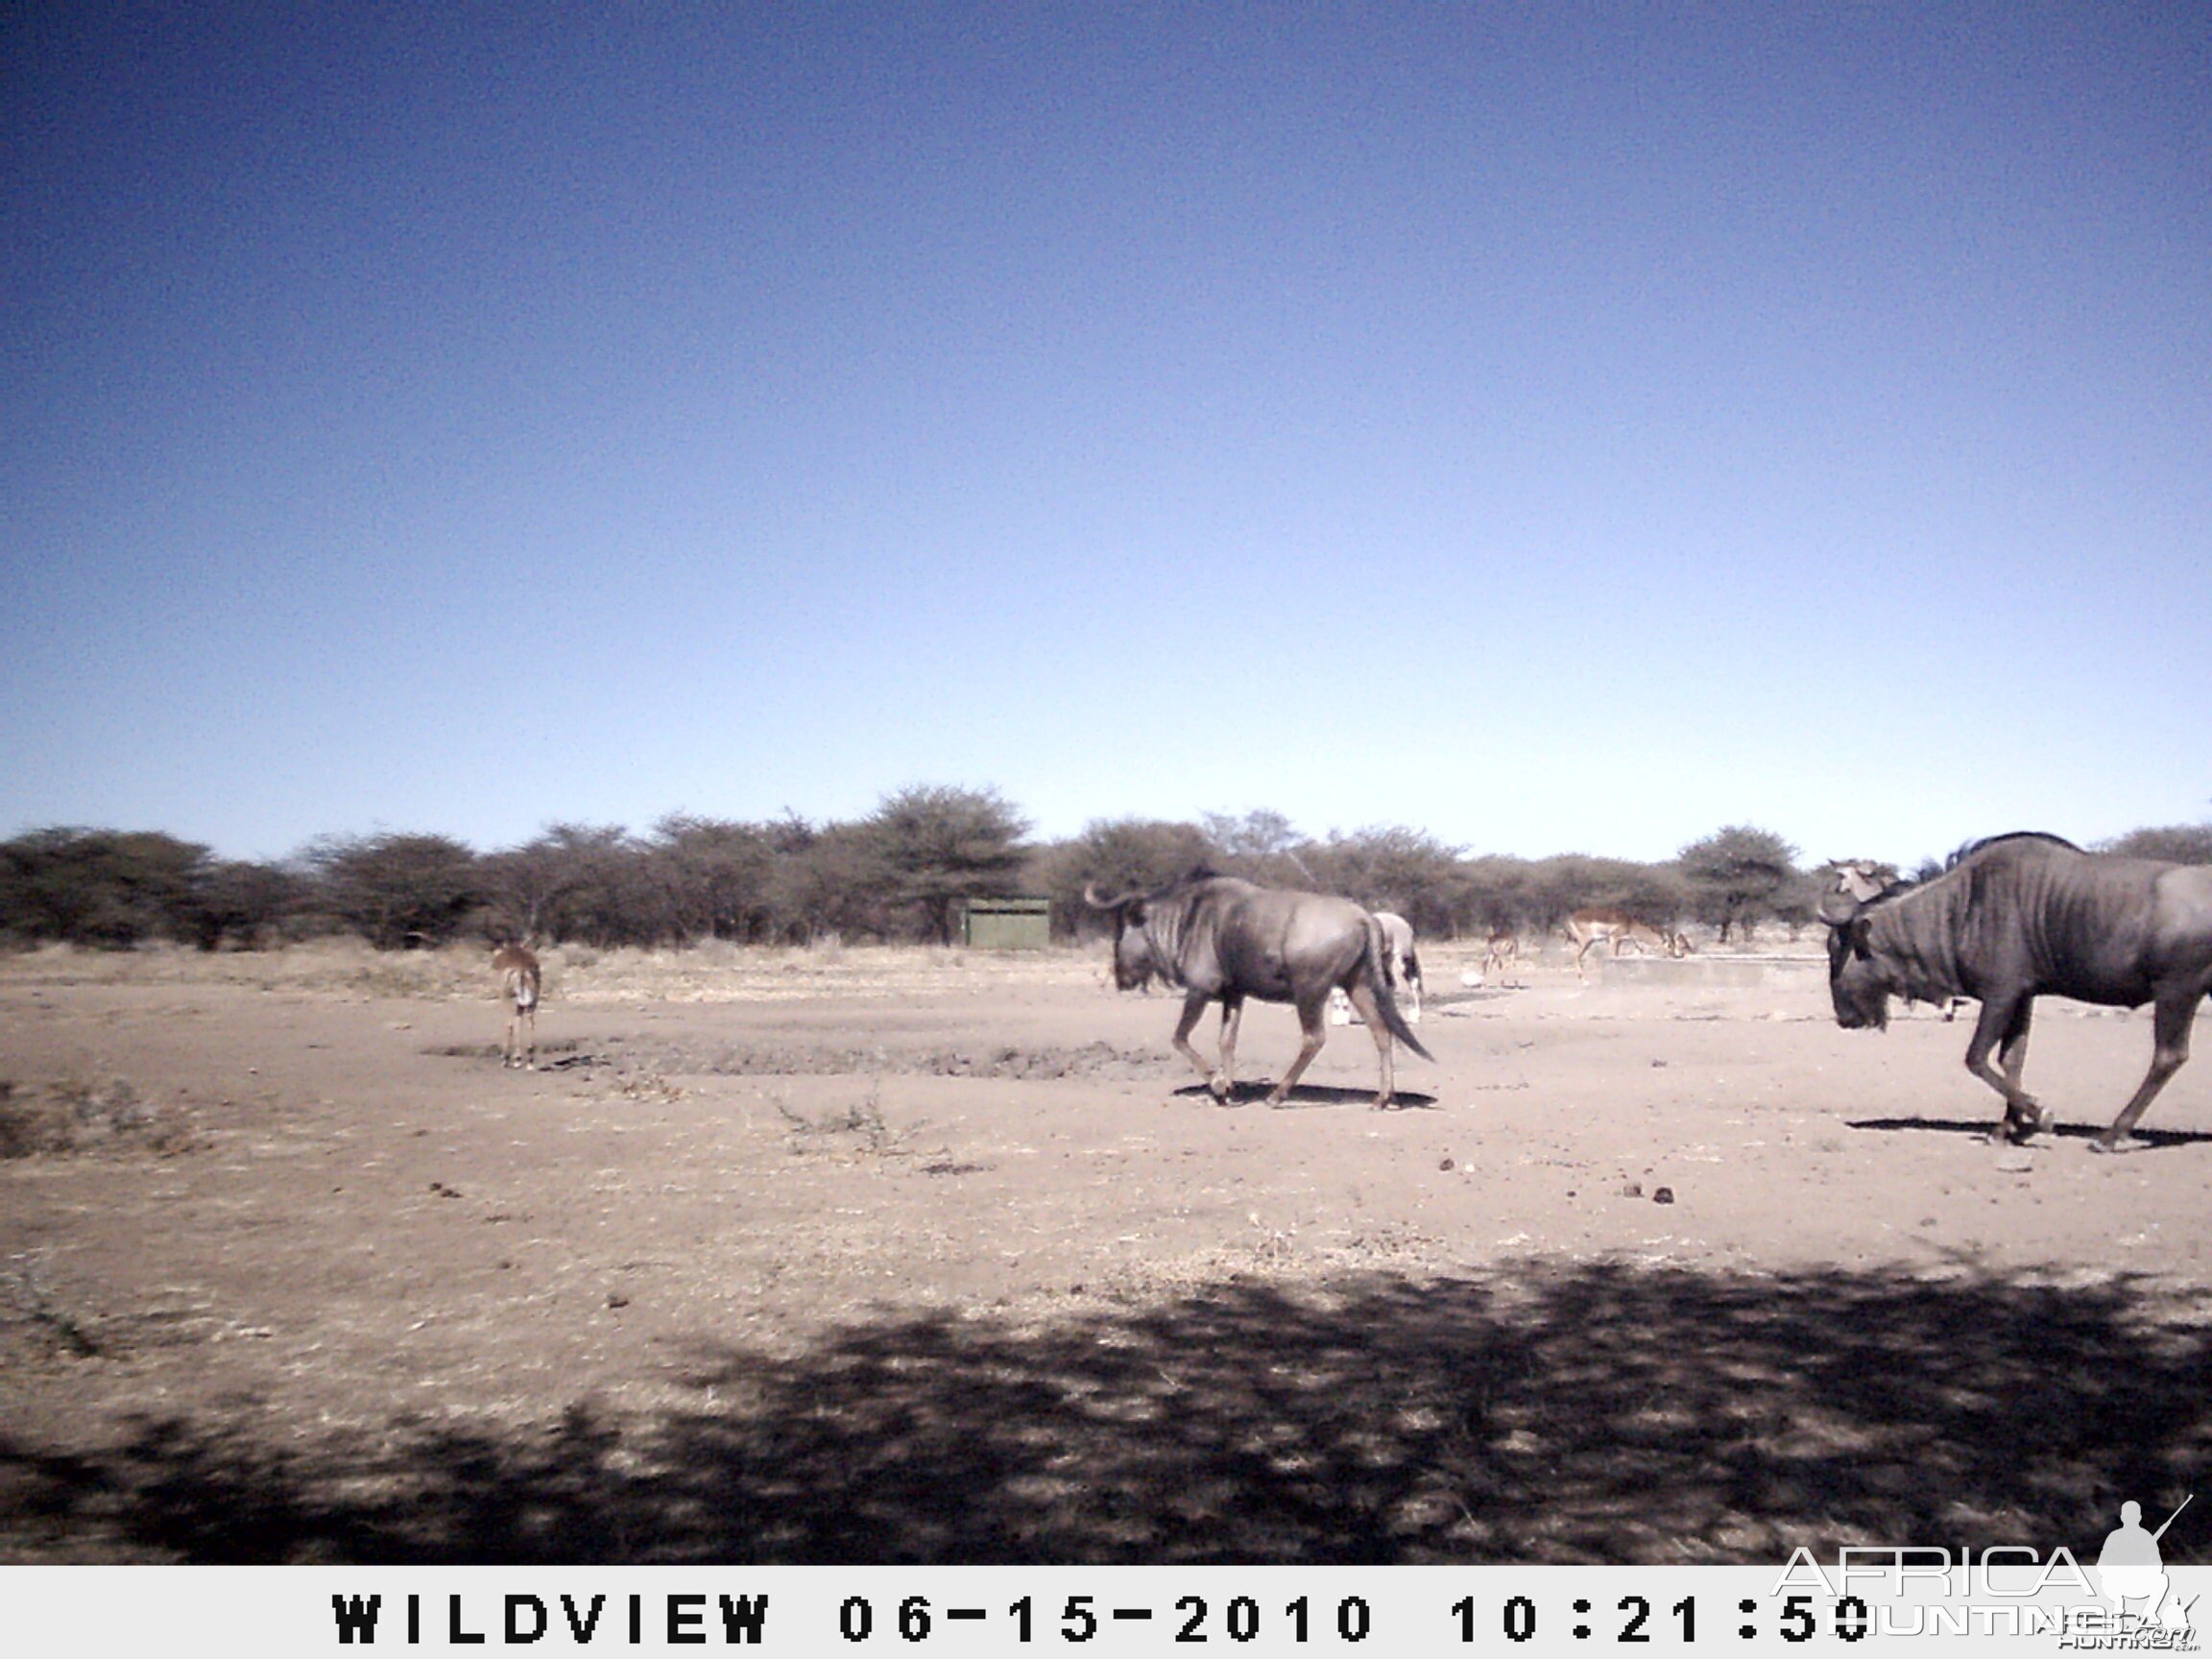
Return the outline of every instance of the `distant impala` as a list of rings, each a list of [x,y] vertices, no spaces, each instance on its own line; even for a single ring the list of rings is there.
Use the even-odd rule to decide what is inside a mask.
[[[1679,933],[1664,932],[1615,908],[1593,908],[1576,911],[1569,920],[1567,928],[1570,941],[1575,946],[1575,965],[1579,978],[1587,980],[1583,960],[1592,949],[1600,944],[1610,944],[1610,955],[1617,958],[1624,946],[1632,945],[1664,952],[1671,957],[1681,957],[1689,952],[1688,941]]]
[[[501,975],[503,995],[510,1008],[503,1051],[503,1068],[535,1067],[535,1016],[541,995],[541,979],[540,961],[531,950],[520,944],[504,944],[495,949],[492,960],[493,970]],[[520,1042],[527,1027],[527,1056]]]
[[[1482,972],[1486,980],[1494,974],[1501,977],[1516,965],[1518,957],[1518,938],[1510,928],[1500,928],[1492,933],[1487,940]]]

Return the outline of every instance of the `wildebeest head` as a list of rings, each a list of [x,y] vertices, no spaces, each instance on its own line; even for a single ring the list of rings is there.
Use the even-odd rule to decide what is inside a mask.
[[[1890,867],[1862,862],[1836,862],[1830,866],[1834,881],[1815,906],[1816,917],[1827,926],[1831,997],[1839,1024],[1847,1029],[1887,1029],[1889,998],[1898,989],[1869,945],[1872,923],[1867,907],[1895,889],[1896,883]]]
[[[1887,1029],[1889,1000],[1895,989],[1886,969],[1870,948],[1871,918],[1860,912],[1839,920],[1822,918],[1828,922],[1829,983],[1838,1024],[1847,1029]]]
[[[1134,893],[1116,898],[1105,897],[1094,884],[1085,887],[1085,901],[1094,907],[1112,913],[1115,930],[1113,960],[1117,989],[1123,992],[1142,990],[1156,977],[1166,978],[1164,966],[1155,959],[1151,940],[1144,927],[1147,894]]]

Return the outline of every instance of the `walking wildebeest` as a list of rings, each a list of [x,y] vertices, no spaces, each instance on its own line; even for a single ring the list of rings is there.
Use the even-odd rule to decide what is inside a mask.
[[[491,966],[501,975],[503,995],[510,1007],[503,1050],[503,1068],[535,1067],[535,1019],[541,987],[541,966],[535,953],[525,946],[509,943],[495,948]],[[527,1059],[521,1046],[522,1028],[527,1025]]]
[[[1960,996],[1979,1000],[1980,1014],[1964,1058],[1967,1070],[2001,1094],[2007,1110],[1992,1139],[2022,1142],[2048,1125],[2045,1111],[2021,1086],[2034,997],[2053,994],[2094,1004],[2130,1008],[2154,1003],[2152,1058],[2141,1086],[2092,1146],[2101,1151],[2130,1151],[2144,1144],[2128,1133],[2186,1058],[2194,1012],[2212,985],[2212,868],[2087,853],[2056,836],[2017,832],[1974,843],[1958,854],[1944,872],[1920,882],[1893,882],[1867,897],[1868,877],[1861,866],[1839,866],[1836,890],[1823,898],[1816,912],[1829,928],[1830,984],[1837,1020],[1844,1028],[1885,1028],[1890,996],[1939,1003]]]
[[[1196,1069],[1219,1101],[1232,1099],[1236,1045],[1243,1003],[1247,998],[1294,1005],[1304,1033],[1300,1053],[1266,1100],[1279,1107],[1326,1042],[1323,1015],[1329,991],[1341,986],[1375,1036],[1382,1070],[1376,1107],[1386,1108],[1394,1095],[1393,1037],[1426,1059],[1431,1059],[1398,1010],[1385,972],[1387,939],[1378,920],[1348,899],[1263,887],[1202,871],[1159,890],[1109,899],[1087,887],[1086,902],[1115,916],[1115,978],[1124,991],[1142,983],[1147,972],[1184,989],[1186,1002],[1171,1043]],[[1210,1067],[1189,1041],[1209,1001],[1221,1002],[1220,1065]]]

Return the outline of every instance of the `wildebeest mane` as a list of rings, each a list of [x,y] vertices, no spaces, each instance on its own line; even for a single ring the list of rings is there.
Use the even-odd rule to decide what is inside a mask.
[[[1866,906],[1879,905],[1927,887],[1959,868],[1972,857],[1996,846],[2014,841],[2036,841],[2077,852],[2083,851],[2076,844],[2053,832],[2022,830],[1973,839],[1963,843],[1945,856],[1939,870],[1927,863],[1921,867],[1929,874],[1896,877],[1886,883],[1878,894],[1864,902]]]
[[[1946,856],[1943,867],[1946,872],[1953,869],[1973,855],[1998,844],[2017,840],[2038,840],[2077,852],[2083,851],[2079,846],[2060,836],[2046,831],[2013,831],[1968,841]]]

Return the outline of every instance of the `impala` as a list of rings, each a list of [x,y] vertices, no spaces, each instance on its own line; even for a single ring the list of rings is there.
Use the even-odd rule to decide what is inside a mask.
[[[1594,908],[1577,911],[1568,920],[1568,938],[1575,947],[1575,965],[1578,977],[1587,980],[1583,963],[1588,952],[1599,944],[1610,944],[1610,955],[1617,958],[1625,945],[1650,949],[1677,958],[1688,954],[1688,942],[1682,935],[1670,931],[1664,932],[1617,909]]]
[[[1502,928],[1492,933],[1487,939],[1482,971],[1485,979],[1503,975],[1517,965],[1519,951],[1517,935],[1510,929]]]
[[[523,944],[503,944],[493,950],[492,969],[501,975],[503,996],[510,1008],[503,1051],[503,1068],[535,1068],[535,1017],[541,995],[541,974],[538,956]],[[522,1043],[525,1027],[528,1035],[526,1055]]]

